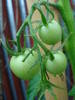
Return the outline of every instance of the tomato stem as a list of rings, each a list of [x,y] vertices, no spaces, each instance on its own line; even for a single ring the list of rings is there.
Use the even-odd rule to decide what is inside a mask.
[[[44,45],[44,43],[43,45],[41,41],[37,39],[36,35],[32,27],[31,19],[34,11],[35,11],[35,9],[33,5],[32,8],[30,12],[31,12],[28,18],[28,23],[30,28],[30,32],[34,40],[36,40],[38,44],[39,44],[46,54],[50,54],[51,61],[52,59],[53,61],[54,57],[51,51],[47,49]]]
[[[51,51],[47,49],[44,45],[45,44],[41,44],[43,43],[39,40],[37,38],[34,31],[33,31],[30,19],[29,18],[29,22],[30,32],[34,40],[35,39],[36,40],[38,44],[39,44],[46,54],[46,55],[50,54],[51,61],[52,59],[53,61],[54,57]]]
[[[31,52],[36,49],[36,48],[35,44],[34,46],[29,52],[25,58],[23,59],[23,63],[25,61],[30,54],[34,54]]]
[[[18,53],[20,52],[14,51],[6,44],[6,46],[1,40],[1,45],[6,49],[9,55],[13,56],[17,56],[21,54],[22,54],[22,52]]]
[[[27,19],[26,19],[19,29],[16,35],[17,41],[18,52],[21,52],[21,48],[20,41],[20,36],[22,32],[25,28],[27,24],[28,24]]]
[[[17,44],[18,52],[21,52],[21,49],[20,38],[22,31],[25,29],[26,25],[29,25],[31,34],[32,38],[33,36],[33,41],[35,38],[38,43],[42,48],[45,52],[47,55],[48,53],[48,51],[51,57],[51,59],[54,59],[53,54],[52,55],[51,51],[50,51],[41,43],[42,42],[38,40],[35,34],[35,33],[32,28],[32,23],[31,22],[32,16],[34,12],[36,9],[40,12],[42,20],[44,25],[47,25],[47,22],[45,17],[41,9],[39,1],[38,3],[34,3],[31,8],[30,14],[29,15],[21,26],[17,32],[16,36],[17,40]],[[48,7],[44,5],[47,9],[48,10],[50,9]],[[42,4],[43,2],[40,3]],[[45,2],[44,3],[48,3],[46,2]],[[53,5],[53,4],[52,3],[52,5]]]
[[[47,22],[45,17],[43,13],[39,4],[37,5],[35,5],[35,9],[36,9],[40,12],[43,24],[46,25],[47,25]]]
[[[54,19],[54,14],[49,8],[49,7],[48,3],[45,3],[43,2],[39,5],[44,5],[48,12],[52,15],[52,19]]]

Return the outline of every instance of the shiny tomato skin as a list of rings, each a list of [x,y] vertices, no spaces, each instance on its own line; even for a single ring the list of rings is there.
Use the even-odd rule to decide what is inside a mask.
[[[44,25],[40,28],[39,32],[39,36],[41,40],[45,43],[49,45],[53,45],[59,42],[60,40],[61,42],[62,34],[62,30],[60,25],[54,20],[52,20],[50,24],[49,22],[47,26],[44,26]]]
[[[58,52],[54,54],[54,60],[52,61],[48,58],[47,62],[46,63],[46,68],[48,72],[54,75],[55,75],[59,74],[58,75],[62,74],[65,70],[67,66],[67,61],[66,57],[64,53],[60,51],[58,51]]]
[[[30,54],[27,59],[23,62],[23,60],[27,54],[28,54],[30,49],[27,49],[23,55],[20,55],[16,57],[17,56],[12,56],[12,57],[10,61],[10,68],[15,75],[19,78],[25,80],[31,80],[40,70],[40,64],[38,60],[38,59],[38,55],[36,51],[33,51],[33,54]],[[34,64],[38,61],[38,63],[36,65]],[[34,66],[33,67],[33,65],[34,65]]]

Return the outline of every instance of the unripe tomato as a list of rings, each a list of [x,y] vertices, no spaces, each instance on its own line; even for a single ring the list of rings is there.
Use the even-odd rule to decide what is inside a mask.
[[[51,45],[53,45],[60,41],[61,41],[62,33],[61,26],[54,20],[52,20],[50,24],[49,22],[47,26],[42,26],[39,31],[39,36],[44,43]]]
[[[39,72],[40,68],[40,64],[38,60],[38,55],[36,51],[31,52],[34,54],[30,54],[27,59],[23,62],[23,60],[29,52],[30,50],[31,49],[27,49],[23,55],[16,56],[12,56],[11,60],[10,61],[10,68],[15,75],[19,78],[21,79],[28,80],[32,79],[34,76],[35,75]],[[38,62],[37,63],[37,64],[34,63]]]
[[[64,53],[60,51],[58,51],[58,52],[54,54],[54,60],[52,61],[48,58],[46,63],[46,67],[47,71],[51,73],[52,74],[56,75],[59,74],[59,75],[63,72],[64,72],[67,66],[67,61],[66,57]]]

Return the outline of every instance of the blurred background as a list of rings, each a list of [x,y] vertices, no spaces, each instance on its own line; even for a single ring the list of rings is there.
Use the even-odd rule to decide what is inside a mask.
[[[35,0],[0,0],[0,39],[1,37],[4,43],[6,42],[6,39],[11,40],[11,39],[15,40],[16,38],[16,33],[20,26],[23,22],[28,14],[31,6],[32,4]],[[26,92],[28,81],[21,80],[19,79],[11,72],[9,62],[10,58],[8,54],[5,49],[1,47],[1,44],[0,47],[0,100],[27,100],[26,96]],[[62,79],[58,77],[56,77],[56,78],[50,75],[49,76],[51,81],[60,86],[65,86],[66,88],[65,92],[61,90],[55,89],[54,88],[55,93],[57,96],[58,100],[73,100],[73,98],[72,97],[68,97],[68,92],[71,88],[73,84],[73,79],[72,75],[71,66],[68,61],[67,69],[65,73],[64,74],[64,79]],[[33,45],[33,40],[29,37],[27,37],[26,40],[26,46],[28,47],[32,47]],[[59,15],[57,11],[55,11],[55,17],[58,21],[58,17],[60,21],[63,28],[64,24],[63,21],[62,21],[60,16]],[[71,6],[73,10],[74,15],[75,17],[75,0],[70,0]],[[49,94],[47,91],[45,95],[46,100],[53,100],[53,99]],[[35,12],[35,16],[34,14],[33,19],[35,19],[35,20],[39,18],[39,16],[38,12]],[[28,26],[25,31],[27,35],[29,31]],[[21,37],[21,42],[23,46],[23,37]],[[51,1],[55,1],[56,3],[56,0],[48,0]],[[16,49],[15,46],[14,49]],[[37,98],[34,99],[37,100]]]

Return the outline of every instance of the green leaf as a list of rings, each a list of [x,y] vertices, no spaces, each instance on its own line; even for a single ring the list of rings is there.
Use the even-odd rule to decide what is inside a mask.
[[[35,76],[29,83],[29,85],[32,85],[37,82],[41,81],[41,76],[39,71],[38,75]]]
[[[39,97],[38,100],[42,100],[43,95],[44,97],[44,92],[41,92]]]
[[[34,100],[35,96],[37,96],[38,92],[39,92],[41,87],[40,88],[41,76],[39,72],[29,83],[27,91],[27,100]],[[35,84],[34,85],[34,83],[35,83]]]
[[[70,96],[75,96],[75,86],[70,90],[69,95]]]

